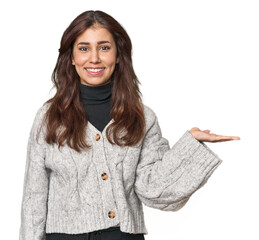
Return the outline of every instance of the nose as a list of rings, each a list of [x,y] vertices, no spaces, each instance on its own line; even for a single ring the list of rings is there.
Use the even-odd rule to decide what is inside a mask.
[[[93,50],[92,52],[91,50],[90,61],[92,63],[99,63],[100,61],[98,50]]]

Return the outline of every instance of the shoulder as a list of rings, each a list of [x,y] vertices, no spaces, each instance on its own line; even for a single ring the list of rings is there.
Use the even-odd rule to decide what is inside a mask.
[[[43,117],[43,116],[47,111],[50,106],[50,103],[46,103],[46,101],[44,104],[37,109],[36,116],[39,117]]]
[[[149,106],[148,106],[145,104],[143,104],[144,111],[145,117],[150,119],[151,118],[156,118],[156,114],[154,110]]]
[[[144,104],[143,104],[145,119],[146,124],[146,128],[148,129],[154,125],[158,120],[157,121],[157,116],[154,110],[150,107]]]
[[[37,122],[42,121],[42,120],[50,105],[50,103],[46,103],[46,101],[43,105],[38,108],[35,115],[34,122],[36,121]]]
[[[38,135],[40,131],[41,133],[42,128],[44,124],[43,125],[43,120],[44,116],[48,109],[50,105],[50,103],[44,103],[43,105],[39,107],[36,111],[36,115],[35,113],[34,118],[30,134],[31,136],[34,135],[34,138],[37,133]]]

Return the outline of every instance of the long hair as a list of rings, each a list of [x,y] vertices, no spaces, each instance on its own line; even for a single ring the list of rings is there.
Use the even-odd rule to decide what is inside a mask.
[[[132,63],[132,43],[126,31],[114,18],[102,11],[85,11],[75,18],[64,32],[61,40],[57,62],[52,74],[53,87],[57,90],[55,96],[44,103],[45,104],[49,103],[50,105],[45,115],[44,120],[46,123],[46,142],[50,144],[57,143],[59,148],[64,145],[65,140],[69,146],[78,152],[91,147],[86,141],[86,127],[88,123],[88,119],[80,97],[80,78],[72,64],[72,59],[73,47],[77,37],[87,29],[97,24],[107,29],[112,35],[116,44],[117,56],[120,60],[116,66],[111,77],[113,82],[112,99],[112,103],[110,115],[114,120],[106,129],[106,135],[109,142],[121,146],[132,146],[138,143],[142,139],[143,144],[145,123],[144,112],[141,93],[138,86],[140,83],[134,71]],[[122,131],[126,134],[121,135]]]

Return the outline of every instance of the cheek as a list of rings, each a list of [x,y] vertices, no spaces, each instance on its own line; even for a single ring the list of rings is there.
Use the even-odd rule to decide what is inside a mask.
[[[116,56],[112,55],[113,56],[106,56],[105,61],[108,66],[113,67],[115,66],[116,62]]]
[[[80,66],[84,65],[84,64],[87,60],[87,56],[76,54],[74,54],[74,61],[76,65]]]

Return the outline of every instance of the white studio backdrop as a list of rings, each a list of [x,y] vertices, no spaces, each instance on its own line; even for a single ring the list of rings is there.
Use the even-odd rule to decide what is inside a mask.
[[[145,220],[149,234],[145,236],[145,240],[178,240],[259,239],[258,226],[259,207],[258,142],[259,132],[258,128],[259,118],[258,114],[259,46],[259,8],[258,1],[243,0],[193,1],[189,0],[177,1],[80,1],[10,1],[1,2],[0,10],[1,48],[1,125],[1,204],[1,239],[18,239],[27,141],[34,117],[38,108],[53,95],[51,77],[56,62],[60,40],[65,29],[76,16],[87,10],[102,10],[111,15],[121,23],[131,38],[133,46],[133,62],[136,73],[141,83],[140,88],[143,94],[143,101],[156,112],[164,137],[168,139],[171,146],[188,130],[195,126],[222,135],[239,136],[242,140],[217,143],[206,143],[223,161],[204,187],[197,191],[183,208],[176,212],[164,212],[144,206]]]

